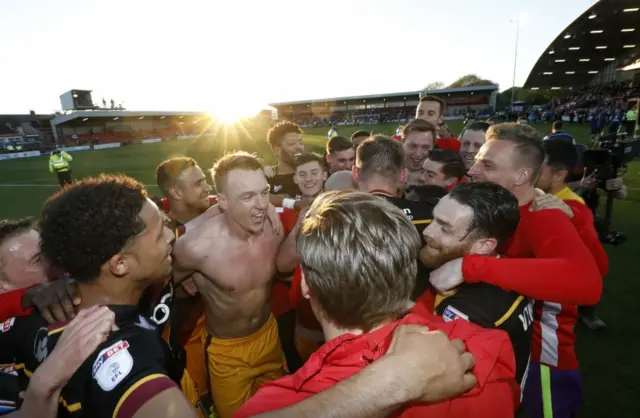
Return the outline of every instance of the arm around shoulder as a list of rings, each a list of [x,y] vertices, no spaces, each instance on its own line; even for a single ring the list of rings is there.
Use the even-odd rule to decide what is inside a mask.
[[[183,281],[193,274],[198,268],[198,256],[193,244],[193,237],[194,231],[191,231],[177,239],[173,247],[172,257],[173,259],[173,279],[175,285]]]

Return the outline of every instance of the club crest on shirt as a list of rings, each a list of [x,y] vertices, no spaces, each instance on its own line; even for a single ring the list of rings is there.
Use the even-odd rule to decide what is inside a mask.
[[[128,351],[129,343],[125,340],[121,340],[102,350],[95,361],[92,368],[92,375],[99,385],[105,391],[111,391],[121,382],[122,382],[131,371],[133,367],[133,359]]]
[[[15,320],[15,318],[11,318],[0,324],[0,332],[7,332],[11,329],[14,324]]]
[[[454,320],[463,319],[468,321],[468,316],[464,314],[460,311],[450,305],[448,305],[445,309],[442,314],[443,319],[447,322],[454,321]]]

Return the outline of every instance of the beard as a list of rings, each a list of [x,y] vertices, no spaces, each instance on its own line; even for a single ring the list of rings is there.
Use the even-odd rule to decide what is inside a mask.
[[[427,238],[425,247],[423,247],[420,253],[420,260],[428,269],[435,269],[449,261],[462,257],[470,252],[469,244],[464,243],[453,247],[444,248],[438,243],[431,239]]]

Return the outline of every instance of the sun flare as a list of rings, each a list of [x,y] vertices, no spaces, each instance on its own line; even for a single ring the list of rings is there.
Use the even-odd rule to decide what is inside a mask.
[[[247,102],[246,98],[238,97],[234,97],[233,99],[221,100],[209,109],[208,112],[215,120],[227,124],[231,124],[239,121],[243,119],[255,116],[263,109],[267,106],[256,103]]]

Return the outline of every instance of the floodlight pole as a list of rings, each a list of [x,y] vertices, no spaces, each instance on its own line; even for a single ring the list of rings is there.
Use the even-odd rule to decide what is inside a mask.
[[[515,51],[514,55],[513,76],[512,87],[511,102],[510,111],[514,111],[513,110],[515,99],[515,85],[516,75],[517,59],[519,39],[519,19],[509,21],[512,23],[516,22],[516,32]]]

